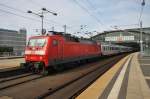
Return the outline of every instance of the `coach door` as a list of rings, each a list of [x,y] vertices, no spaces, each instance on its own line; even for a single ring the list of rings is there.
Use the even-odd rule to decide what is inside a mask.
[[[62,41],[58,39],[53,39],[53,49],[55,53],[52,54],[55,54],[55,59],[56,61],[61,60],[63,56],[62,55]]]

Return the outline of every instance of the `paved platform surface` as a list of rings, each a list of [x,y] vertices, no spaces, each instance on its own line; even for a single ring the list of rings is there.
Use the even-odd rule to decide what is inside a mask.
[[[19,58],[23,58],[23,56],[7,56],[3,57],[0,57],[0,60],[7,59],[12,59]]]
[[[109,70],[84,91],[75,99],[150,99],[150,57],[140,57],[138,52],[129,55],[122,59]]]
[[[140,54],[139,56],[139,60],[141,69],[144,76],[144,78],[146,81],[150,89],[150,56],[146,56],[140,57]]]
[[[6,59],[0,60],[0,72],[2,69],[6,69],[18,67],[20,66],[20,63],[24,62],[24,58],[18,58],[16,59]]]

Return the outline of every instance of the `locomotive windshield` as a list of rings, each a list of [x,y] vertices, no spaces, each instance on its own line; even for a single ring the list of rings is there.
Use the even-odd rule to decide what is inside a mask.
[[[41,38],[37,38],[35,39],[30,39],[28,43],[28,46],[33,46],[31,47],[35,46],[42,47],[45,45],[46,39]]]

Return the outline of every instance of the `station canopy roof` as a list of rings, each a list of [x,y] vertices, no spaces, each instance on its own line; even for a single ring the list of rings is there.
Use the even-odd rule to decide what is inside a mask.
[[[91,38],[98,36],[99,35],[104,35],[110,33],[116,32],[120,32],[124,31],[125,33],[125,31],[129,32],[140,33],[140,30],[142,29],[138,28],[134,28],[130,29],[119,30],[105,31],[101,33],[99,33]],[[142,28],[143,33],[149,34],[150,36],[150,27],[144,27],[146,28]]]

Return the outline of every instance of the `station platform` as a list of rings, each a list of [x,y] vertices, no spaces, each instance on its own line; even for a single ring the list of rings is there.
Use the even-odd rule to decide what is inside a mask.
[[[23,56],[3,56],[5,57],[0,57],[0,60],[7,59],[14,59],[19,58],[23,58]]]
[[[133,53],[127,56],[122,59],[111,68],[92,84],[75,99],[150,99],[150,56],[140,56],[138,52],[134,53]]]
[[[3,59],[1,60],[0,58],[0,72],[3,72],[9,70],[18,68],[20,65],[20,63],[24,62],[24,58],[16,58],[12,59],[11,57],[11,59],[5,58],[7,59]]]

